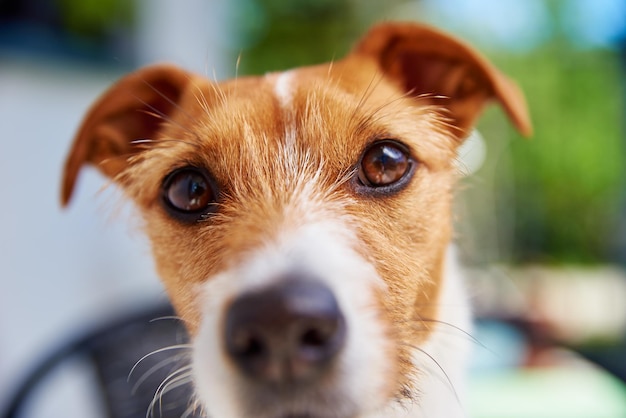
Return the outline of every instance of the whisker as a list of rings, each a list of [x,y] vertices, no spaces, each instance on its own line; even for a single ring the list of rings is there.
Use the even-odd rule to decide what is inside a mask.
[[[161,415],[162,413],[162,397],[166,392],[166,388],[171,388],[167,390],[173,390],[170,385],[185,379],[189,378],[191,374],[188,367],[185,367],[180,369],[176,370],[168,375],[159,385],[155,391],[153,398],[146,412],[146,418],[149,418],[151,415],[154,416],[155,409],[158,402]]]
[[[143,139],[138,139],[131,141],[131,145],[140,145],[138,146],[151,144],[170,143],[179,143],[191,146],[195,148],[200,148],[200,145],[196,143],[180,139],[159,139],[141,138]]]
[[[211,72],[212,78],[212,80],[216,83],[218,82],[218,78],[216,69],[217,68],[213,67]],[[208,77],[208,74],[207,75]]]
[[[172,356],[165,359],[159,362],[153,366],[140,377],[132,388],[130,392],[134,395],[142,384],[152,375],[157,371],[162,368],[169,364],[179,361],[186,356],[179,355],[177,356]]]
[[[327,75],[328,76],[330,76],[332,72],[332,70],[334,66],[335,61],[335,57],[333,57],[330,61],[328,66]]]
[[[198,92],[194,93],[194,97],[202,110],[204,114],[209,115],[211,114],[210,109],[210,107],[206,97],[199,88],[197,88]],[[214,90],[215,92],[215,87]]]
[[[172,119],[166,114],[150,104],[141,99],[137,97],[137,100],[149,109],[149,111],[143,111],[144,113],[172,124],[187,132],[196,137],[197,140],[200,141],[200,139],[195,132],[184,125]],[[182,111],[183,114],[191,121],[195,120],[188,112]],[[177,105],[175,106],[180,109],[182,109]]]
[[[182,321],[182,318],[178,316],[174,315],[168,315],[170,316],[165,316],[154,318],[149,321],[151,323],[164,320],[173,320]]]
[[[212,83],[211,86],[214,93],[216,94],[220,101],[220,103],[223,107],[227,107],[229,102],[228,100],[228,96],[226,92],[220,85],[216,83]]]
[[[349,119],[353,121],[356,116],[357,112],[361,109],[365,102],[370,98],[374,91],[376,87],[380,84],[384,77],[382,73],[377,73],[373,75],[355,107],[352,114]]]
[[[191,382],[191,366],[185,366],[173,372],[165,378],[155,391],[155,393],[146,413],[146,418],[148,418],[152,415],[153,417],[158,402],[160,414],[162,415],[163,410],[163,396],[170,391],[182,386]]]
[[[457,325],[445,321],[429,318],[420,318],[416,320],[408,320],[401,322],[404,324],[408,324],[413,327],[417,331],[431,331],[433,328],[426,325],[429,324],[444,325],[450,332],[446,334],[464,338],[493,355],[498,356],[498,354],[491,349],[471,333]],[[422,329],[419,324],[415,322],[418,321],[424,325]]]
[[[235,80],[237,80],[239,76],[239,70],[242,57],[242,51],[240,51],[237,57],[235,69]]]
[[[439,320],[427,318],[420,318],[419,321],[426,323],[434,323],[440,325],[444,325],[449,328],[452,328],[453,331],[457,331],[461,333],[463,337],[465,337],[473,343],[489,351],[491,350],[486,346],[479,340],[469,332],[454,324]]]
[[[141,362],[150,357],[157,354],[168,351],[182,349],[188,349],[192,348],[191,344],[178,344],[176,345],[168,346],[153,351],[145,355],[138,360],[131,369],[127,378],[127,381],[130,381],[130,379],[135,370]]]
[[[329,193],[333,193],[340,189],[344,185],[348,182],[352,180],[356,174],[358,168],[350,168],[346,169],[339,173],[334,181],[331,186]]]
[[[200,415],[204,415],[200,402],[198,399],[194,399],[189,406],[185,411],[181,417],[182,418],[188,418],[192,416],[192,414],[198,410],[200,410]]]
[[[188,117],[188,119],[193,120],[192,116],[186,111],[186,109],[179,105],[179,103],[166,95],[150,83],[144,80],[144,83],[152,90],[156,93],[173,107],[180,111],[180,112]],[[142,101],[142,102],[150,107],[153,107],[146,103]]]
[[[373,110],[373,112],[368,116],[368,120],[377,121],[373,118],[376,116],[388,107],[411,96],[409,92],[406,92],[400,95],[390,95],[390,99],[385,101],[385,102]]]
[[[435,366],[436,364],[436,369],[440,372],[444,379],[448,387],[452,392],[459,406],[462,406],[462,403],[454,385],[451,379],[448,374],[440,363],[436,360],[434,356],[430,354],[423,349],[415,345],[411,344],[404,344],[413,349],[427,357]]]
[[[127,160],[135,155],[135,153],[129,152],[130,153],[125,153],[117,155],[102,159],[97,165],[102,166],[106,165],[112,161],[118,160],[123,158]]]

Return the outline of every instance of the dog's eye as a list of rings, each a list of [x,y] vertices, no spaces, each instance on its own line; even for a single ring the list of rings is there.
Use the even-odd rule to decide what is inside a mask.
[[[384,140],[372,144],[364,153],[361,159],[358,176],[361,183],[366,186],[373,187],[379,187],[388,186],[398,182],[406,176],[411,170],[411,158],[408,151],[405,146],[394,141]]]
[[[177,217],[183,217],[183,220],[191,221],[199,219],[202,214],[206,213],[215,201],[215,193],[208,175],[204,170],[194,167],[186,167],[174,171],[167,176],[163,183],[163,198],[166,204],[166,207],[171,214]]]

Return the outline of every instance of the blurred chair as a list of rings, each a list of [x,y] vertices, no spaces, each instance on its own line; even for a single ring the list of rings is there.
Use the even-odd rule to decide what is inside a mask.
[[[95,392],[102,398],[95,404],[102,405],[100,416],[111,418],[145,418],[149,416],[168,418],[194,418],[196,412],[193,405],[189,371],[190,352],[187,335],[181,322],[174,316],[171,306],[155,306],[148,309],[130,314],[112,321],[71,340],[45,356],[16,389],[2,418],[15,418],[26,417],[25,413],[39,388],[52,382],[49,375],[76,358],[92,370],[86,371],[94,376]]]

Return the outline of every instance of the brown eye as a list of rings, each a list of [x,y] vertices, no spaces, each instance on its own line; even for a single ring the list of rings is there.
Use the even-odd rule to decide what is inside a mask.
[[[204,170],[193,167],[186,167],[172,172],[165,180],[163,184],[163,198],[166,204],[166,208],[171,215],[186,221],[192,221],[200,219],[202,215],[208,212],[215,201],[215,193],[208,175]]]
[[[401,180],[410,172],[411,166],[411,159],[408,151],[404,145],[391,141],[379,141],[370,146],[365,152],[362,157],[359,169],[359,179],[363,185],[373,187],[380,187],[393,185]]]

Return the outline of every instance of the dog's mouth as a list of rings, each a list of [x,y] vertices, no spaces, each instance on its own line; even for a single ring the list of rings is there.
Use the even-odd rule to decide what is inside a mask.
[[[275,416],[274,418],[351,418],[355,416],[353,414],[347,415],[340,415],[328,413],[324,414],[304,412],[298,413],[289,413]],[[255,417],[259,417],[256,414]]]
[[[265,385],[244,385],[239,388],[247,387],[240,394],[239,400],[240,410],[245,418],[353,418],[360,415],[361,410],[359,406],[345,390],[330,381],[322,382],[318,381],[309,385],[293,385],[289,387],[269,387]]]
[[[322,418],[321,416],[309,414],[310,413],[295,413],[293,414],[287,414],[283,416],[279,417],[282,418]]]
[[[279,418],[351,418],[347,416],[343,416],[339,417],[334,415],[321,415],[306,413],[295,413],[293,414],[288,414],[280,416]]]
[[[301,411],[299,412],[293,412],[273,414],[266,415],[261,412],[253,412],[247,416],[251,418],[253,417],[256,418],[351,418],[355,417],[355,414],[338,414],[334,412],[327,411],[325,412],[319,411],[315,412]]]
[[[279,395],[275,393],[271,396],[264,396],[259,393],[255,396],[251,397],[244,397],[243,403],[246,404],[245,411],[245,417],[264,418],[351,418],[357,416],[355,405],[348,401],[346,397],[339,394],[340,390],[319,390],[296,394],[292,393],[288,395],[285,393]]]

